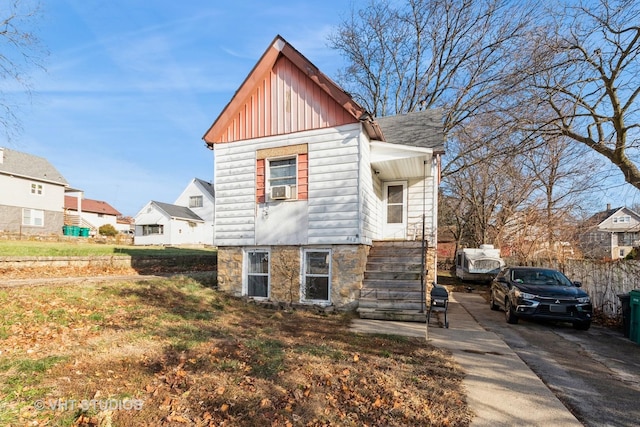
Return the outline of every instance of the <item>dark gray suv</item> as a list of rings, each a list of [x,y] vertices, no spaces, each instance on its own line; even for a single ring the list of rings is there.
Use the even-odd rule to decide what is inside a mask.
[[[593,310],[590,298],[584,290],[580,289],[581,283],[571,281],[559,271],[547,268],[529,267],[507,267],[502,270],[491,283],[490,304],[492,310],[504,310],[507,323],[516,324],[519,318],[537,320],[569,322],[573,324],[574,328],[581,330],[588,330],[591,324]]]

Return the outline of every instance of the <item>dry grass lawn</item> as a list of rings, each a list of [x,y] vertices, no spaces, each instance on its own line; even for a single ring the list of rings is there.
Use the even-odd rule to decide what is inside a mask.
[[[471,418],[461,381],[463,374],[448,353],[426,344],[423,339],[393,336],[355,334],[349,331],[347,314],[321,315],[303,311],[274,311],[240,299],[229,297],[184,276],[165,280],[9,288],[0,289],[0,426],[70,426],[74,425],[151,426],[468,426]]]

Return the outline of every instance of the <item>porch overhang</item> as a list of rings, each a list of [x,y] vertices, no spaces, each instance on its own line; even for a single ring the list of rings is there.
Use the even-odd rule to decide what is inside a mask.
[[[431,167],[430,161],[433,154],[433,149],[429,148],[395,144],[384,142],[371,141],[370,145],[371,151],[371,165],[378,177],[383,180],[397,180],[411,178],[419,178],[430,175]]]

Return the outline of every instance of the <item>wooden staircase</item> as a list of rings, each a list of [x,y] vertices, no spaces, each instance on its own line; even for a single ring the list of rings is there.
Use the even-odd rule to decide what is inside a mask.
[[[366,319],[426,322],[426,300],[423,304],[421,279],[422,259],[422,243],[418,241],[376,241],[371,248],[368,256],[365,274],[357,311],[360,317]]]

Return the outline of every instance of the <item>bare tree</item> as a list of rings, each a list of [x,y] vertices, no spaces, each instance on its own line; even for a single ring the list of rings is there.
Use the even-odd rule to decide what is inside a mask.
[[[364,5],[359,2],[360,10],[353,10],[329,38],[332,47],[341,52],[349,64],[339,76],[340,83],[374,115],[380,116],[410,112],[421,108],[444,107],[446,132],[475,114],[485,106],[489,106],[505,88],[500,86],[501,76],[508,76],[513,57],[518,51],[518,40],[526,35],[529,23],[534,17],[529,1],[505,0],[410,0],[392,3],[382,0],[370,0]]]
[[[640,190],[640,171],[638,167],[640,139],[640,114],[638,100],[640,84],[640,3],[634,0],[612,0],[578,1],[567,0],[548,14],[556,17],[555,22],[532,33],[530,49],[532,59],[527,63],[522,63],[517,76],[522,79],[522,100],[539,108],[547,120],[529,124],[528,129],[534,134],[561,135],[570,138],[605,157],[623,173],[625,180]]]
[[[40,14],[40,7],[39,3],[26,0],[10,0],[0,10],[0,80],[8,83],[0,89],[0,125],[8,139],[21,128],[18,111],[20,104],[15,94],[20,92],[30,94],[31,88],[29,77],[29,71],[34,67],[43,67],[42,63],[46,53],[35,33],[33,24]]]
[[[538,228],[529,231],[530,236],[535,238],[538,258],[545,257],[549,260],[558,259],[563,256],[567,245],[575,246],[573,239],[574,224],[584,200],[588,198],[594,190],[598,186],[585,171],[595,169],[594,162],[586,148],[573,144],[567,137],[552,137],[520,156],[522,167],[532,179],[535,186],[528,203],[529,209],[537,212],[537,222],[528,222]]]
[[[448,204],[456,204],[455,208],[449,208],[450,214],[456,216],[456,222],[460,228],[457,232],[459,238],[458,243],[464,246],[476,247],[481,244],[490,243],[500,246],[502,242],[503,229],[531,196],[535,183],[520,165],[521,161],[515,161],[510,157],[487,154],[496,152],[495,147],[486,146],[466,155],[468,166],[447,177],[444,189],[449,198]],[[475,157],[485,159],[480,162],[475,162]]]

